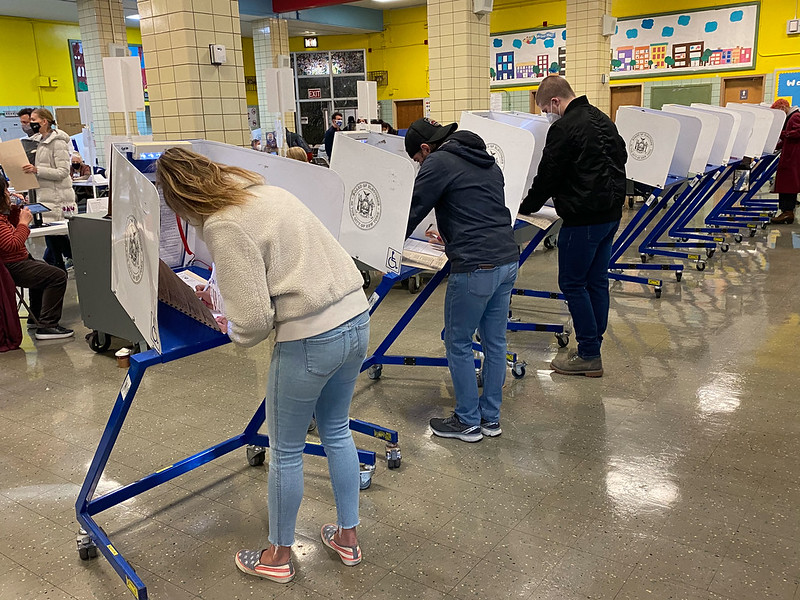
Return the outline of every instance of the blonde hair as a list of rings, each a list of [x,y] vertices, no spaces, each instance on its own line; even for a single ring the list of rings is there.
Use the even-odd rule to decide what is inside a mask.
[[[55,120],[53,115],[48,109],[44,108],[36,108],[31,112],[37,114],[41,118],[48,121],[51,127],[55,127]]]
[[[286,156],[288,158],[304,162],[308,162],[308,156],[306,152],[300,147],[291,147],[287,149]]]
[[[253,195],[246,189],[252,185],[260,185],[266,183],[261,175],[242,168],[219,164],[200,154],[178,147],[166,149],[156,163],[156,180],[163,193],[167,205],[178,215],[193,222],[200,220],[217,212],[226,206],[241,205],[248,201]]]

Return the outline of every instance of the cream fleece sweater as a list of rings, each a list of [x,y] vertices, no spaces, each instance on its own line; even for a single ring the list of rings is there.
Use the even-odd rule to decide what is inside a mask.
[[[351,257],[308,208],[286,190],[269,185],[258,185],[247,188],[254,197],[243,205],[226,207],[205,220],[197,232],[206,243],[217,267],[217,276],[229,325],[229,335],[234,342],[250,347],[267,338],[274,326],[277,341],[292,341],[318,335],[336,327],[367,310],[368,304],[361,288],[363,280]]]

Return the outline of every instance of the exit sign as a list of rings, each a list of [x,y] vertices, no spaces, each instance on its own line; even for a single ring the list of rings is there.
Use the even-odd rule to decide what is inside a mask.
[[[322,95],[322,93],[321,88],[310,88],[312,89],[308,89],[308,98],[311,99],[321,99]]]

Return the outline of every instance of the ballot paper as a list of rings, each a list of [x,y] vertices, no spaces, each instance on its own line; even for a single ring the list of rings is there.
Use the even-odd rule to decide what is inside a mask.
[[[559,218],[554,209],[545,205],[540,211],[531,215],[524,215],[518,214],[516,218],[520,220],[535,226],[542,230],[548,230]]]
[[[447,259],[442,246],[424,241],[410,238],[404,242],[403,257],[402,263],[407,266],[425,269],[440,270],[446,265]]]
[[[28,157],[19,138],[0,143],[0,162],[6,175],[10,181],[12,186],[17,192],[39,188],[38,180],[35,174],[31,173],[26,173],[22,170],[22,166],[30,164]]]
[[[192,290],[196,290],[196,286],[200,285],[201,286],[206,287],[208,283],[206,279],[188,269],[176,273],[177,277],[192,289]]]

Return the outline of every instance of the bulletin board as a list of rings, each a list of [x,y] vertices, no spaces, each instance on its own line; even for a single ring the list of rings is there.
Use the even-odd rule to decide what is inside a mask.
[[[776,89],[775,98],[785,98],[792,106],[796,106],[800,105],[800,69],[795,68],[787,70],[779,70],[775,72]]]

